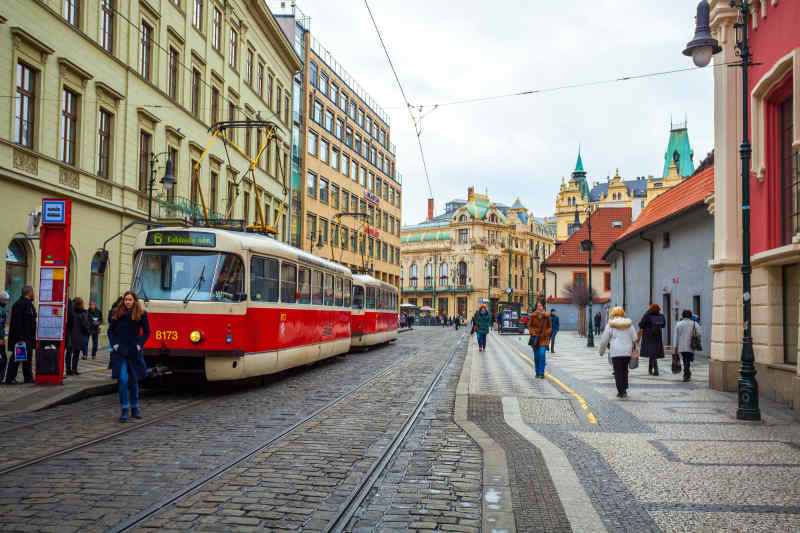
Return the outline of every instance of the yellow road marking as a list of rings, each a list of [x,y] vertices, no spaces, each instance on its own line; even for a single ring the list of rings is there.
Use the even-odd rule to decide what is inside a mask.
[[[545,371],[545,376],[553,381],[557,384],[578,401],[583,410],[588,411],[589,408],[587,402],[577,393],[557,378],[550,374],[549,372]],[[528,357],[515,346],[501,337],[502,340],[532,366],[535,368],[535,362]],[[587,412],[586,415],[591,424],[598,424],[596,417],[592,412]]]

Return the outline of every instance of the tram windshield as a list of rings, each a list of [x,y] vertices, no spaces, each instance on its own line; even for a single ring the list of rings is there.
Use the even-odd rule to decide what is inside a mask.
[[[244,300],[244,268],[241,259],[235,255],[222,253],[155,250],[145,250],[140,253],[140,258],[133,286],[140,298],[156,300],[209,301],[225,302]]]

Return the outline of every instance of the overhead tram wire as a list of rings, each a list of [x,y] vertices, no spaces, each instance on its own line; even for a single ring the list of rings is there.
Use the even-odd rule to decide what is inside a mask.
[[[421,128],[419,122],[412,112],[413,107],[410,103],[406,95],[396,70],[389,54],[381,33],[378,27],[371,9],[368,3],[368,0],[364,0],[365,5],[371,20],[383,49],[396,81],[404,100],[415,130],[418,142],[418,145],[429,190],[429,197],[433,197],[432,189],[428,170],[423,148],[421,141]]]

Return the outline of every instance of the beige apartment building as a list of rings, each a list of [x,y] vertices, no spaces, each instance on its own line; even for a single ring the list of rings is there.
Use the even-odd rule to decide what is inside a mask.
[[[292,222],[292,238],[304,249],[357,271],[366,270],[379,279],[398,286],[400,274],[400,239],[402,192],[402,179],[396,170],[395,149],[392,142],[389,116],[314,37],[310,30],[310,20],[295,6],[282,9],[275,5],[276,18],[305,63],[302,77],[295,86],[296,121],[300,143],[297,174],[299,187],[293,202],[293,212],[298,215]]]
[[[492,202],[487,195],[475,193],[473,187],[468,188],[467,200],[450,200],[441,215],[434,216],[433,199],[428,200],[428,218],[420,224],[403,227],[401,236],[402,246],[402,302],[434,309],[434,313],[441,317],[461,316],[470,318],[482,303],[486,303],[493,315],[499,303],[511,301],[520,303],[525,311],[544,295],[544,276],[540,264],[555,250],[555,235],[543,218],[535,218],[522,204],[519,199],[510,207]]]
[[[0,4],[0,66],[10,98],[0,98],[0,164],[0,245],[7,247],[6,261],[0,264],[0,275],[14,299],[24,283],[36,284],[40,260],[35,213],[44,197],[61,197],[73,200],[70,294],[97,301],[103,310],[130,283],[133,241],[144,226],[138,224],[107,244],[111,257],[106,272],[100,273],[98,257],[106,240],[131,222],[148,220],[150,183],[154,177],[152,212],[154,221],[184,223],[200,216],[198,183],[212,216],[256,221],[256,186],[269,224],[278,226],[278,238],[286,240],[287,230],[282,208],[289,196],[290,117],[292,77],[303,66],[262,0],[17,0]],[[269,144],[255,171],[255,180],[244,174],[250,163],[233,148],[215,140],[192,181],[192,170],[210,139],[209,127],[218,120],[269,120],[277,126],[276,141]],[[237,130],[231,139],[253,157],[266,132]],[[176,185],[169,191],[161,182],[167,160],[173,160]]]

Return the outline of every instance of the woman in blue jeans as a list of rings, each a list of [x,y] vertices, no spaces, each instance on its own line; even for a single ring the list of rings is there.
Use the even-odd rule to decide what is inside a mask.
[[[139,407],[139,390],[138,381],[145,379],[147,375],[147,368],[141,350],[150,334],[148,317],[136,295],[133,291],[128,291],[123,295],[122,305],[117,306],[113,314],[109,329],[109,336],[112,347],[110,362],[112,370],[112,378],[118,380],[118,389],[121,407],[120,423],[127,421],[129,407],[131,416],[138,419],[142,417]]]
[[[540,300],[536,305],[536,310],[529,319],[528,324],[528,329],[531,336],[531,342],[538,337],[538,342],[531,345],[534,353],[535,374],[537,378],[544,379],[545,375],[546,354],[550,341],[550,336],[552,329],[550,317],[545,311],[544,303]]]
[[[488,312],[485,304],[481,304],[479,311],[475,315],[473,321],[476,331],[479,349],[479,351],[485,351],[486,345],[486,337],[491,327],[491,316]]]

